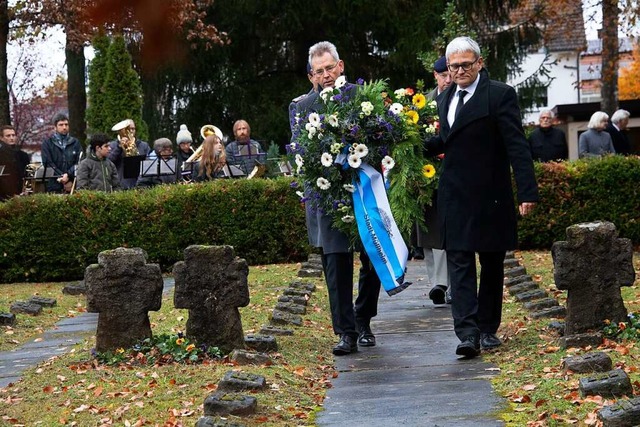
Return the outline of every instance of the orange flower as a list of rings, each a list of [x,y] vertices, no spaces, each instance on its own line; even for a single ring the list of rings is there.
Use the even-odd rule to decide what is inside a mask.
[[[176,345],[181,346],[183,343],[184,345],[185,340],[182,338],[178,338],[176,341]]]
[[[190,344],[186,347],[186,351],[189,352],[190,352],[195,349],[196,346],[194,344]]]
[[[627,327],[626,323],[624,322],[619,322],[618,324],[618,328],[622,331],[624,331]]]
[[[414,95],[415,92],[414,89],[410,88],[406,88],[405,90],[405,94],[408,96],[410,96]]]

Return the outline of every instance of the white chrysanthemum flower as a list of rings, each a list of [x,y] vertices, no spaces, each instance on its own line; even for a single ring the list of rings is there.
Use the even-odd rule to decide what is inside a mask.
[[[315,129],[315,127],[312,123],[308,122],[305,125],[305,129],[308,131],[310,131],[311,128]]]
[[[435,125],[434,124],[430,124],[427,128],[427,131],[432,134],[435,134],[437,130]]]
[[[345,223],[352,223],[354,220],[355,219],[354,216],[350,215],[344,215],[341,220]]]
[[[308,119],[309,123],[313,125],[315,128],[320,127],[320,116],[319,114],[314,112],[310,114]]]
[[[354,193],[355,191],[355,186],[351,184],[343,184],[343,188],[347,191],[351,193]]]
[[[296,154],[295,157],[295,161],[296,165],[301,166],[305,165],[304,164],[304,161],[301,155],[300,154]]]
[[[339,88],[343,87],[346,83],[346,79],[345,76],[339,76],[335,81],[334,86],[335,84],[335,88]]]
[[[319,177],[316,182],[317,186],[322,190],[327,190],[330,188],[331,184],[327,179],[323,177]]]
[[[327,117],[327,122],[333,127],[338,127],[339,123],[337,114],[332,114]]]
[[[329,87],[326,87],[328,88],[324,88],[320,93],[320,96],[323,100],[326,103],[333,91],[333,88]]]
[[[367,101],[361,103],[361,108],[363,113],[368,116],[369,115],[371,114],[374,108],[373,104],[371,102]]]
[[[358,144],[358,145],[354,147],[354,154],[360,158],[362,158],[366,156],[369,152],[368,147],[364,144]]]
[[[303,192],[301,191],[296,191],[296,193],[295,191],[296,195],[298,195],[300,199],[303,199],[305,197]]]
[[[314,137],[317,131],[317,128],[312,125],[307,129],[308,131],[308,136],[311,140]]]
[[[397,98],[398,97],[404,97],[406,94],[406,90],[403,88],[393,91]]]
[[[436,108],[437,106],[437,102],[434,100],[429,103],[430,108]]]
[[[294,151],[298,149],[298,144],[296,142],[292,142],[289,144],[290,150]]]
[[[389,109],[393,114],[398,115],[403,111],[403,105],[399,103],[393,103],[389,108]]]
[[[321,157],[321,162],[324,167],[331,167],[333,163],[333,157],[328,153],[323,153]]]
[[[333,143],[330,147],[330,152],[333,154],[338,154],[341,152],[343,145],[340,143]]]
[[[359,157],[355,154],[353,154],[348,157],[348,162],[351,167],[355,169],[359,168],[360,167],[362,162],[360,157]]]
[[[389,156],[385,156],[382,160],[382,165],[385,170],[391,170],[395,166],[395,162],[394,159]]]

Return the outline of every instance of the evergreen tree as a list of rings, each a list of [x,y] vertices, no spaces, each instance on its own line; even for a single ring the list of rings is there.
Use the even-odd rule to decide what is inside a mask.
[[[103,34],[95,37],[92,44],[95,52],[95,56],[88,67],[89,82],[88,87],[88,105],[86,113],[86,118],[89,134],[100,133],[109,133],[114,123],[110,123],[106,118],[105,101],[107,94],[106,77],[108,58],[108,50],[110,45],[110,41],[109,37]]]
[[[148,129],[142,118],[142,90],[139,76],[132,66],[131,56],[127,50],[124,38],[116,35],[112,41],[107,52],[106,74],[104,84],[104,118],[107,124],[113,125],[124,119],[132,119],[136,124],[136,134],[138,138],[144,139],[148,138]]]

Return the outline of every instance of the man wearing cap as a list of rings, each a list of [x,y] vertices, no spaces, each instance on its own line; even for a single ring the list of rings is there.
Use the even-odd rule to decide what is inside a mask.
[[[138,180],[138,178],[123,178],[124,166],[123,160],[125,153],[117,139],[111,142],[111,151],[108,158],[116,165],[121,186],[124,189],[129,189],[135,187]],[[151,149],[148,143],[137,138],[135,138],[136,128],[134,121],[130,120],[129,128],[135,139],[135,144],[140,156],[148,156],[151,151]]]
[[[427,232],[418,226],[417,239],[417,244],[423,248],[424,256],[428,275],[432,288],[429,293],[429,297],[435,305],[440,305],[451,302],[450,291],[449,289],[450,285],[447,267],[446,253],[440,243],[440,235],[437,218],[437,191],[434,193],[431,206],[425,206],[424,215],[425,224]],[[437,85],[426,97],[431,101],[435,100],[437,96],[446,90],[452,84],[451,76],[447,68],[446,59],[443,55],[434,64],[433,74],[436,81]]]

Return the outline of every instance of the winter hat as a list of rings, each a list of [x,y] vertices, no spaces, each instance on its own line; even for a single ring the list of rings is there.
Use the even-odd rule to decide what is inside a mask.
[[[182,124],[178,133],[177,134],[176,140],[177,144],[186,143],[191,143],[193,142],[191,134],[187,128],[186,124]]]

